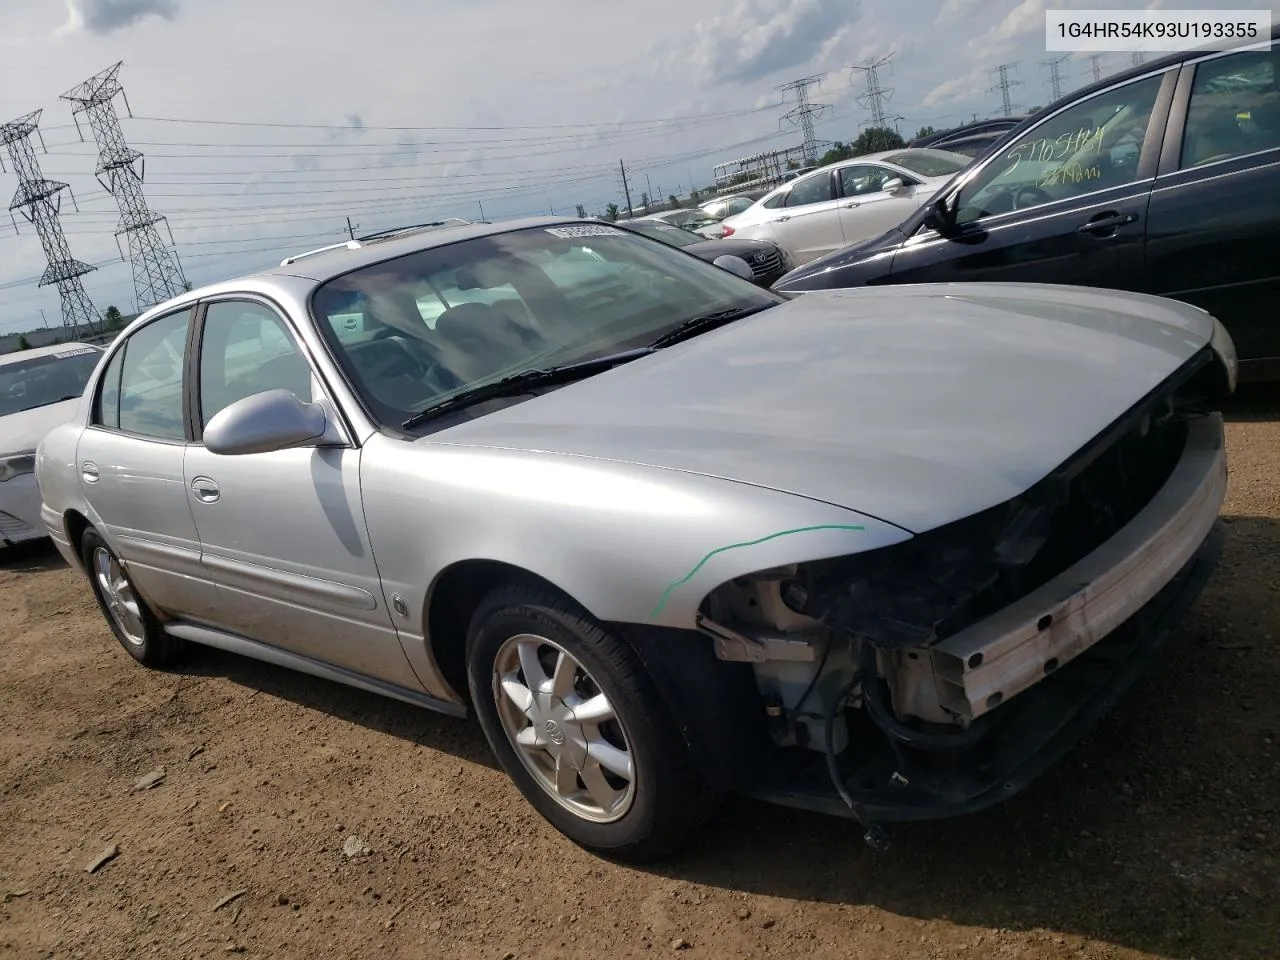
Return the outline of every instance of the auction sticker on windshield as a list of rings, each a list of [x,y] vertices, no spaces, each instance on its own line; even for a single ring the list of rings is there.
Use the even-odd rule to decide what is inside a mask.
[[[593,236],[627,236],[625,232],[616,228],[600,225],[586,224],[551,228],[547,228],[546,232],[554,236],[565,239]]]
[[[54,353],[53,357],[57,359],[62,359],[77,356],[95,353],[97,348],[89,347],[83,347],[76,349]]]

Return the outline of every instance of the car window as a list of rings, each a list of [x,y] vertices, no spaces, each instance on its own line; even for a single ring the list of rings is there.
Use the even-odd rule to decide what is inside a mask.
[[[59,352],[23,359],[12,359],[0,364],[0,417],[80,397],[101,356],[101,350],[91,346],[68,346]]]
[[[772,209],[783,207],[787,202],[789,191],[784,190],[767,198],[762,202],[761,206],[765,208]]]
[[[220,411],[234,402],[268,390],[287,389],[306,402],[312,401],[311,370],[283,320],[274,310],[262,304],[246,301],[219,301],[208,305],[201,336],[199,389],[201,424],[205,424]]]
[[[465,389],[526,370],[568,364],[642,346],[690,318],[726,311],[764,309],[783,300],[726,271],[630,230],[603,224],[567,224],[559,226],[518,229],[435,247],[353,271],[321,284],[310,305],[340,364],[369,409],[383,423],[397,425],[414,412]],[[363,322],[371,333],[364,341],[343,343],[332,319],[349,313],[355,296],[363,298]]]
[[[938,177],[951,176],[967,167],[971,161],[970,157],[954,152],[950,149],[916,148],[885,158],[886,162],[894,164],[925,177]]]
[[[1280,147],[1280,51],[1246,51],[1203,62],[1196,66],[1181,152],[1181,168],[1187,168]]]
[[[864,196],[880,192],[885,182],[899,175],[883,167],[872,165],[861,164],[841,168],[839,172],[843,195],[847,197]],[[901,178],[905,182],[916,183],[908,178]]]
[[[123,347],[116,416],[112,418],[110,409],[103,409],[103,425],[111,425],[109,416],[120,430],[156,439],[185,440],[185,425],[182,409],[183,371],[191,312],[189,309],[157,319],[130,335]]]
[[[93,417],[93,422],[112,429],[120,429],[120,385],[125,349],[116,351],[109,362],[101,380]]]
[[[749,198],[742,197],[729,200],[726,205],[727,215],[732,215],[743,212],[751,206],[754,202]]]
[[[626,225],[631,229],[676,247],[682,247],[701,242],[706,239],[681,227],[657,221],[637,221]]]
[[[1005,146],[959,193],[956,221],[963,224],[985,217],[1065,199],[1106,188],[1124,185],[1137,179],[1139,155],[1163,76],[1156,75],[1098,94],[1059,113]]]
[[[794,182],[787,197],[786,204],[788,208],[825,202],[833,199],[832,184],[829,170]]]

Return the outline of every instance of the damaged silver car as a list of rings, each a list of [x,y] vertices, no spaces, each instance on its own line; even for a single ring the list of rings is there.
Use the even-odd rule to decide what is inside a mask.
[[[889,823],[970,812],[1012,795],[1063,754],[1147,665],[1215,565],[1226,470],[1220,402],[1235,388],[1234,346],[1220,324],[1202,310],[1149,296],[1029,284],[902,286],[782,297],[660,242],[595,222],[547,219],[402,230],[291,258],[272,270],[189,292],[138,317],[105,352],[72,423],[53,429],[37,451],[43,521],[66,559],[82,568],[121,646],[145,665],[164,666],[189,643],[216,646],[460,717],[475,712],[499,761],[533,806],[572,840],[610,855],[642,858],[671,851],[731,792],[857,819],[869,843],[884,846]]]

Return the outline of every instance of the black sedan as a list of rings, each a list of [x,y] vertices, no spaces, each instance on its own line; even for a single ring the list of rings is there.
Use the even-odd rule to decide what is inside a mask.
[[[1241,359],[1241,379],[1280,379],[1280,45],[1268,48],[1182,52],[1108,78],[1045,108],[943,187],[912,216],[882,236],[829,254],[787,274],[773,288],[782,292],[799,292],[874,284],[961,281],[1018,281],[1074,284],[1146,292],[1192,303],[1216,315],[1229,330]]]
[[[655,220],[629,220],[617,222],[616,226],[623,227],[683,249],[687,252],[709,262],[726,255],[739,257],[751,267],[753,281],[758,285],[768,287],[784,275],[793,266],[784,251],[769,241],[729,239],[707,239],[688,230]]]

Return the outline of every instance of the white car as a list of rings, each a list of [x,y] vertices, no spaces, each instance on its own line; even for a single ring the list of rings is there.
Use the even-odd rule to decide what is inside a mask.
[[[40,518],[41,496],[35,474],[35,449],[48,431],[72,419],[85,386],[101,356],[101,348],[83,343],[69,343],[0,355],[0,547],[49,536]]]
[[[950,151],[908,148],[871,154],[831,164],[777,187],[743,212],[727,218],[720,225],[720,236],[771,241],[785,249],[798,266],[855,242],[874,237],[903,221],[957,173],[971,163],[973,159]]]

